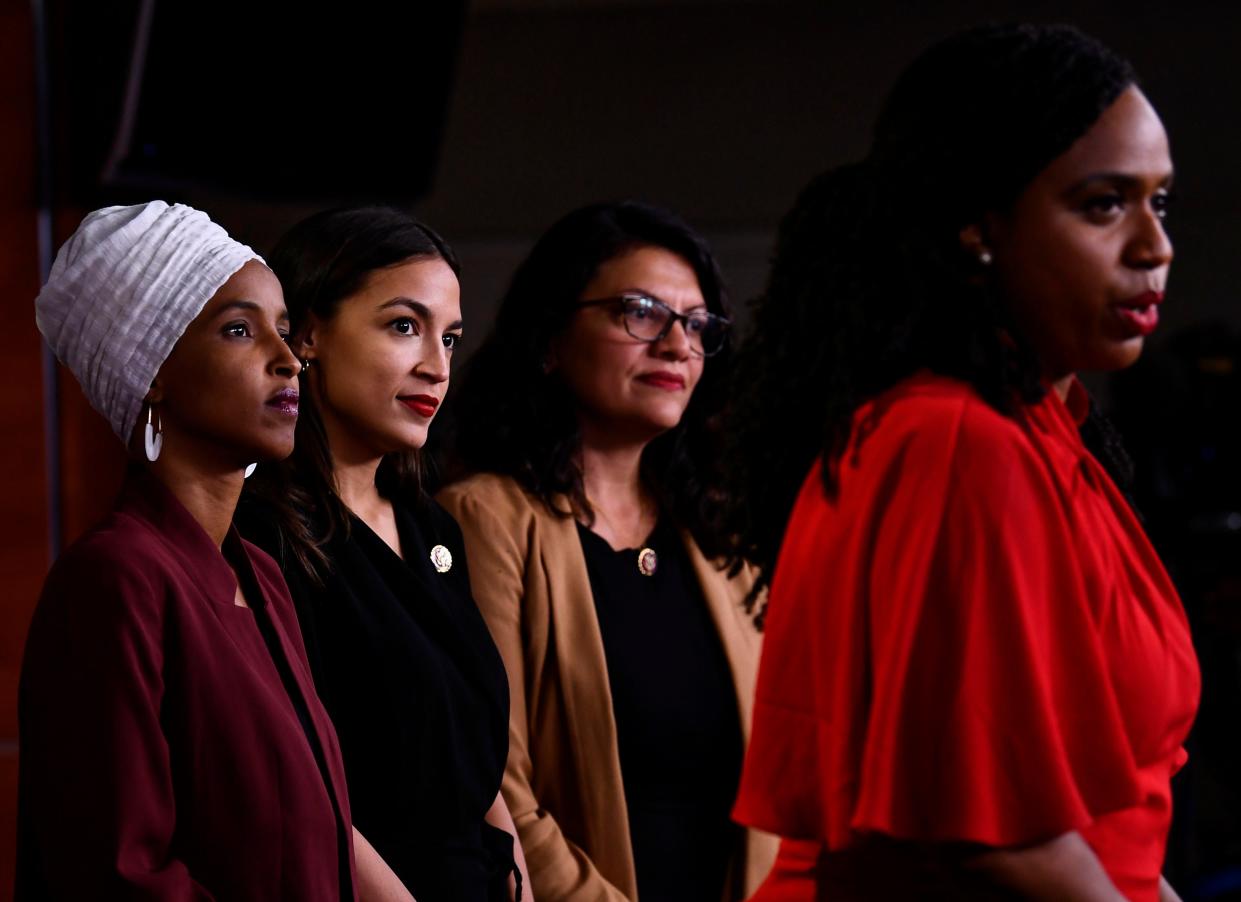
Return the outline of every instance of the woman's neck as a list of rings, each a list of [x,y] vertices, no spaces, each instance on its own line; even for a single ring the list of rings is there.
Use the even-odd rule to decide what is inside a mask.
[[[244,482],[242,471],[234,467],[218,467],[204,466],[181,457],[163,454],[158,460],[147,465],[149,472],[162,483],[186,509],[217,546],[221,546],[230,528]]]
[[[334,459],[333,475],[338,495],[345,506],[373,532],[399,557],[404,557],[399,535],[394,508],[391,502],[380,494],[376,482],[376,474],[382,459],[369,457],[353,461]]]
[[[391,507],[391,503],[380,495],[376,482],[377,471],[382,458],[368,458],[350,461],[333,457],[333,477],[338,496],[348,509],[365,522],[371,524],[383,517]]]
[[[389,546],[396,555],[403,557],[394,509],[391,501],[381,495],[376,482],[377,472],[383,458],[372,446],[354,439],[354,434],[348,425],[321,411],[322,419],[332,462],[332,476],[336,493],[343,504]]]
[[[580,458],[584,490],[595,516],[591,529],[616,549],[638,547],[649,535],[658,517],[657,505],[649,490],[641,481],[641,458],[645,445],[631,445],[603,447],[583,445]]]
[[[391,504],[380,495],[376,482],[376,476],[382,457],[371,448],[365,447],[354,441],[349,428],[324,412],[321,414],[332,464],[332,476],[337,495],[347,508],[373,528],[375,524],[386,517],[390,517]]]
[[[1067,401],[1070,389],[1075,377],[1072,372],[1067,375],[1051,381],[1051,387],[1056,393],[1062,402]]]

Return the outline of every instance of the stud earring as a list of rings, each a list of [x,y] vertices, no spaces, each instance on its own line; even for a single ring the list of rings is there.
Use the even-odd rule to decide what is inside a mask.
[[[989,250],[983,249],[978,252],[978,260],[981,265],[988,266],[992,263],[993,259],[992,253]]]
[[[154,415],[154,404],[148,404],[147,419],[144,429],[144,448],[146,457],[150,462],[154,462],[159,458],[162,448],[163,439],[162,430],[162,423]]]

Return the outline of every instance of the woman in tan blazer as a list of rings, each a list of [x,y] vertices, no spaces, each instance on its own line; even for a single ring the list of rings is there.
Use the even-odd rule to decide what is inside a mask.
[[[515,275],[491,335],[468,366],[456,405],[457,459],[470,474],[438,496],[464,530],[474,593],[507,667],[511,690],[510,749],[503,790],[520,835],[535,898],[546,900],[740,900],[760,882],[774,856],[774,839],[741,829],[729,819],[748,729],[760,641],[743,605],[753,576],[721,571],[713,427],[726,375],[728,322],[719,271],[703,239],[666,210],[630,202],[589,206],[568,215],[545,233]]]

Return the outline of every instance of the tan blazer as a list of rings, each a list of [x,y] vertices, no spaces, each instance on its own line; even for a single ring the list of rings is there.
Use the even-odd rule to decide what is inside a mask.
[[[437,498],[457,519],[464,534],[472,589],[506,665],[511,689],[510,746],[503,788],[528,865],[533,893],[538,901],[637,900],[636,880],[605,657],[585,561],[573,517],[558,517],[510,478],[482,473],[445,489]],[[761,639],[739,603],[753,581],[750,572],[731,580],[704,557],[687,532],[685,544],[720,636],[736,687],[744,740],[748,739]],[[769,870],[777,847],[774,837],[738,828],[738,847],[728,898],[735,900],[750,895]]]

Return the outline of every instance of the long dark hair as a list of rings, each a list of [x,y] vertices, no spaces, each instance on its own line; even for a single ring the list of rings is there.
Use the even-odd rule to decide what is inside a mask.
[[[326,210],[302,220],[281,238],[266,261],[282,284],[290,318],[291,335],[294,346],[312,314],[320,321],[330,321],[344,300],[359,291],[374,272],[414,260],[441,259],[459,276],[461,271],[451,248],[435,231],[405,212],[380,205]],[[279,466],[263,466],[247,484],[247,490],[262,499],[277,513],[282,556],[293,561],[316,584],[331,566],[322,549],[335,535],[349,533],[349,512],[336,492],[331,451],[314,390],[309,390],[314,372],[304,370],[293,454]],[[387,497],[403,494],[417,499],[422,494],[421,458],[417,451],[386,455],[377,472],[378,489]]]
[[[1136,78],[1130,65],[1098,42],[1069,26],[983,26],[956,35],[929,49],[901,75],[880,115],[870,153],[863,161],[830,171],[810,182],[782,223],[767,289],[753,304],[752,328],[737,356],[734,372],[728,526],[734,564],[746,559],[762,569],[757,590],[769,581],[795,498],[813,461],[821,459],[825,492],[834,494],[834,464],[849,438],[853,414],[861,404],[922,368],[964,380],[1001,413],[1042,396],[1038,362],[988,283],[979,261],[963,250],[960,231],[989,213],[1006,211],[1035,176],[1079,138]],[[1102,424],[1084,434],[1107,437],[1096,450],[1106,466],[1123,480],[1127,461],[1112,431]],[[802,405],[796,418],[777,411],[772,398],[794,396]]]
[[[652,205],[627,201],[588,205],[569,214],[550,227],[519,266],[502,301],[493,331],[465,366],[452,409],[455,438],[456,476],[469,472],[494,472],[512,477],[558,514],[557,496],[566,496],[575,514],[589,521],[594,515],[585,493],[579,459],[581,438],[573,399],[558,372],[547,373],[544,365],[552,338],[566,327],[585,288],[602,264],[642,245],[663,248],[684,259],[693,268],[709,312],[727,316],[726,294],[716,262],[704,239],[673,212]],[[729,361],[728,348],[706,360],[702,377],[679,424],[650,443],[642,455],[642,477],[663,508],[690,531],[706,554],[722,553],[716,447],[718,414]]]

